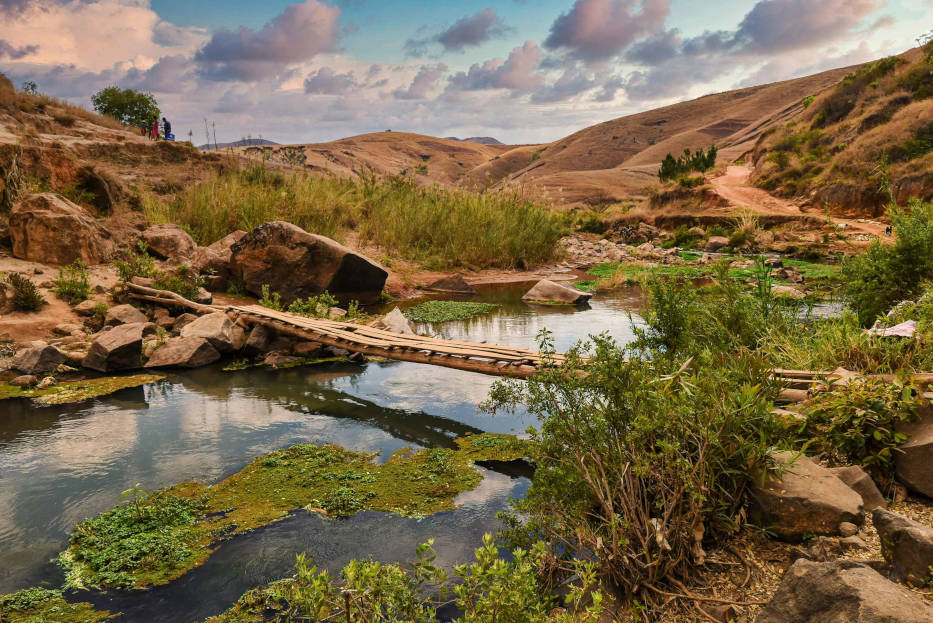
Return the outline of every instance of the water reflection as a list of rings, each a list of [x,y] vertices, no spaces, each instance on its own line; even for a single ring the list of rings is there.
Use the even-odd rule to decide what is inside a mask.
[[[359,451],[381,452],[382,459],[404,446],[449,446],[454,438],[469,432],[521,432],[535,421],[525,412],[493,417],[476,411],[495,379],[480,374],[404,362],[337,364],[275,371],[256,369],[227,373],[213,367],[168,375],[167,380],[79,405],[37,408],[26,402],[0,403],[0,594],[36,584],[61,585],[60,571],[49,561],[67,546],[67,536],[76,523],[115,505],[121,492],[139,482],[147,491],[186,480],[212,482],[236,472],[259,455],[300,442],[331,442]],[[318,563],[337,570],[348,558],[372,555],[384,560],[407,560],[416,543],[437,535],[439,550],[446,549],[451,560],[468,558],[483,532],[492,529],[494,512],[527,484],[521,473],[490,466],[504,474],[491,474],[479,489],[463,498],[468,507],[418,521],[369,512],[346,521],[325,521],[302,514],[271,528],[226,543],[208,564],[169,587],[148,593],[146,598],[191,605],[216,591],[218,596],[209,608],[228,605],[245,588],[288,573],[297,551],[310,551]],[[637,308],[637,295],[593,301],[589,309],[532,308],[520,302],[521,290],[496,288],[477,297],[504,305],[493,315],[442,325],[434,331],[440,336],[533,348],[538,330],[548,327],[562,350],[591,333],[607,331],[622,343],[632,337],[628,311]]]

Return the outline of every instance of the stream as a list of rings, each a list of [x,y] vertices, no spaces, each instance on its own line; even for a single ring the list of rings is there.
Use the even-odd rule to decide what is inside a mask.
[[[536,420],[524,411],[492,416],[476,410],[496,379],[475,373],[406,362],[371,362],[363,364],[335,363],[273,371],[261,368],[225,372],[220,365],[166,375],[166,380],[81,404],[38,408],[25,401],[0,402],[0,595],[31,586],[60,587],[64,577],[54,558],[65,549],[75,524],[119,504],[121,492],[139,483],[147,491],[190,480],[211,484],[237,472],[259,455],[298,443],[334,443],[355,451],[380,452],[379,462],[401,447],[453,447],[456,436],[482,432],[523,434]],[[496,513],[525,492],[530,482],[522,470],[481,468],[484,482],[457,498],[459,508],[417,519],[368,510],[338,521],[298,510],[284,520],[225,542],[204,564],[167,585],[140,592],[81,592],[68,597],[125,615],[117,621],[199,621],[225,610],[247,589],[291,575],[296,553],[305,552],[317,566],[336,574],[352,558],[370,558],[386,562],[403,562],[412,559],[416,545],[434,537],[439,564],[448,567],[470,560],[484,533],[497,529]],[[588,307],[529,306],[519,300],[527,285],[486,288],[469,300],[502,304],[497,311],[467,320],[418,327],[418,332],[449,338],[534,348],[539,330],[550,329],[559,352],[592,333],[607,332],[621,343],[629,341],[641,298],[637,290],[622,290],[593,300]]]

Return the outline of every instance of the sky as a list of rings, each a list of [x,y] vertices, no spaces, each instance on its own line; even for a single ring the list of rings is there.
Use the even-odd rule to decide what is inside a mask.
[[[902,52],[933,27],[933,0],[469,0],[305,0],[0,0],[0,69],[18,85],[31,79],[41,92],[89,107],[91,94],[111,84],[152,92],[179,139],[205,143],[205,119],[221,142],[252,136],[285,143],[318,142],[387,129],[441,136],[492,136],[510,144],[552,141],[594,123],[715,92],[792,78]]]

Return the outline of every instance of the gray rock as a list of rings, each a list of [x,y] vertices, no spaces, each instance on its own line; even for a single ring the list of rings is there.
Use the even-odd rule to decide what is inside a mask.
[[[136,369],[142,367],[142,357],[143,337],[155,332],[156,328],[154,324],[146,322],[139,322],[120,325],[100,334],[94,341],[82,363],[83,367],[104,373],[122,370]]]
[[[843,537],[848,537],[856,535],[858,532],[858,526],[852,523],[848,522],[843,522],[839,524],[838,533]]]
[[[847,485],[858,493],[862,498],[864,510],[869,512],[879,507],[884,508],[888,507],[885,499],[870,476],[859,466],[845,466],[843,467],[831,468],[831,471]]]
[[[591,293],[585,292],[550,281],[545,279],[540,281],[527,292],[522,298],[523,301],[534,303],[568,304],[573,305],[586,303],[592,297]]]
[[[114,246],[109,233],[82,207],[54,193],[40,193],[27,196],[15,204],[9,214],[8,227],[13,256],[31,261],[59,265],[71,264],[78,259],[89,265],[100,264],[113,254]]]
[[[925,603],[922,598],[882,576],[868,565],[856,561],[814,562],[800,558],[787,570],[772,600],[758,615],[757,623],[929,623],[933,618],[933,608]]]
[[[60,365],[65,362],[65,357],[57,348],[47,345],[34,346],[18,351],[13,360],[13,368],[27,375],[30,375],[54,371]]]
[[[931,567],[933,567],[933,528],[920,523],[886,509],[876,508],[872,515],[874,525],[878,532],[884,557],[890,563],[892,576],[897,579],[915,585],[926,585],[931,579]]]
[[[406,335],[415,335],[414,328],[414,324],[406,318],[399,308],[395,307],[392,311],[371,323],[371,327]]]
[[[245,333],[243,329],[233,323],[225,312],[219,311],[204,315],[184,326],[181,330],[181,337],[201,337],[208,340],[215,349],[222,354],[232,353],[241,349],[246,341]]]
[[[62,323],[55,326],[51,332],[55,335],[64,336],[68,336],[72,334],[77,331],[81,331],[83,327],[80,325],[72,323]]]
[[[14,386],[21,387],[25,388],[35,386],[38,382],[38,378],[33,375],[22,375],[17,377],[16,377],[9,381],[9,384]]]
[[[126,324],[144,323],[148,321],[147,317],[140,310],[129,304],[122,304],[109,309],[105,317],[105,324],[111,326]]]
[[[308,233],[294,225],[280,220],[264,224],[250,232],[231,246],[230,275],[244,283],[247,291],[259,296],[263,285],[268,285],[271,291],[280,293],[284,304],[326,291],[343,300],[357,299],[364,303],[376,301],[383,288],[389,273],[369,259],[326,237]]]
[[[221,355],[207,340],[201,337],[181,337],[169,339],[154,351],[145,365],[146,368],[172,367],[195,368],[213,363],[220,359]]]
[[[781,452],[774,455],[776,463],[786,466],[787,471],[778,479],[771,477],[764,486],[754,486],[751,492],[754,502],[751,516],[755,522],[775,532],[780,537],[794,542],[811,535],[835,535],[842,521],[860,525],[864,517],[861,497],[831,472],[807,457],[801,456],[791,465],[786,465],[794,458],[794,453]]]
[[[439,279],[426,286],[426,290],[439,292],[443,292],[461,294],[475,294],[475,289],[464,279],[462,275],[455,275]]]
[[[174,323],[172,327],[174,331],[179,331],[192,322],[197,320],[198,316],[192,313],[183,313],[176,318]]]
[[[326,351],[320,343],[308,341],[295,343],[292,349],[292,354],[299,357],[306,358],[321,358],[325,355]]]
[[[727,238],[720,236],[712,236],[708,239],[703,251],[710,252],[715,252],[729,245],[729,241]]]
[[[168,224],[166,225],[154,225],[149,227],[140,234],[140,239],[147,243],[150,252],[155,256],[161,259],[180,259],[189,257],[196,247],[195,242],[187,232],[177,225]]]
[[[276,337],[276,332],[272,329],[263,325],[256,325],[251,331],[244,345],[244,353],[250,356],[255,356],[269,352],[271,350],[270,346]]]
[[[96,308],[100,303],[97,301],[88,299],[79,303],[72,308],[79,316],[90,316],[94,315]]]
[[[933,497],[933,435],[933,410],[927,409],[917,422],[899,425],[896,430],[909,436],[906,442],[899,447],[899,452],[895,453],[896,477],[911,490],[929,497]]]

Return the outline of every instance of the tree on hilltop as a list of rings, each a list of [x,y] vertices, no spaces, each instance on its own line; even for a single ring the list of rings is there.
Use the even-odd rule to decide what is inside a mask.
[[[152,120],[159,117],[160,111],[156,100],[152,94],[130,89],[121,89],[115,85],[111,85],[94,94],[91,99],[95,111],[100,114],[110,116],[127,126],[136,127],[149,126]]]

